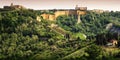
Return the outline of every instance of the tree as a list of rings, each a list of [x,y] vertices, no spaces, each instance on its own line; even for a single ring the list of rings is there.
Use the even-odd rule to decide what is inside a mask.
[[[102,48],[99,46],[92,44],[94,45],[89,46],[85,51],[87,53],[88,53],[87,59],[91,60],[95,60],[100,59],[100,55],[102,54]]]

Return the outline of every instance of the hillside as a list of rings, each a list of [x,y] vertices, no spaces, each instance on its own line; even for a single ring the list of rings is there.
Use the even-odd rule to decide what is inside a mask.
[[[111,58],[115,58],[120,59],[117,57],[120,57],[118,49],[119,45],[120,47],[119,39],[120,41],[118,32],[112,32],[113,27],[115,27],[114,31],[119,30],[120,12],[108,12],[98,13],[90,11],[89,12],[88,10],[86,15],[81,15],[80,18],[81,22],[79,23],[77,23],[77,21],[76,16],[70,16],[62,15],[57,17],[56,21],[52,21],[44,19],[41,16],[41,21],[37,21],[36,17],[41,15],[42,14],[41,10],[36,10],[26,9],[22,9],[24,10],[0,11],[0,60],[9,60],[7,59],[14,60],[62,60],[66,59],[71,60],[94,60],[99,59],[97,60],[103,59],[108,60]],[[111,39],[115,39],[119,42],[118,43],[115,47],[116,52],[110,56],[106,54],[111,54],[110,50],[106,48],[104,48]],[[111,24],[112,22],[113,26],[111,29],[106,29],[106,28],[110,22]],[[107,52],[107,53],[103,53],[103,52]],[[51,12],[46,12],[49,13]]]

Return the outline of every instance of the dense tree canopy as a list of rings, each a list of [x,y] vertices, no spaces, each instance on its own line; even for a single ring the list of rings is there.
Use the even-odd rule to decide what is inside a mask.
[[[84,52],[88,53],[89,56],[80,56],[76,58],[72,58],[74,59],[78,59],[80,60],[82,58],[88,59],[88,58],[92,59],[94,54],[94,60],[100,55],[101,49],[99,49],[99,47],[95,45],[88,47],[91,43],[94,43],[94,41],[99,34],[104,33],[104,34],[108,32],[106,29],[105,29],[108,23],[112,23],[116,26],[114,27],[119,27],[120,17],[120,12],[106,12],[99,14],[94,12],[88,11],[89,12],[85,15],[81,15],[81,18],[80,18],[82,22],[78,24],[77,25],[77,20],[75,16],[59,16],[56,21],[56,25],[57,24],[59,25],[55,28],[61,27],[61,29],[65,30],[66,35],[70,36],[68,37],[70,38],[77,37],[75,38],[80,37],[80,39],[68,39],[64,37],[64,36],[54,29],[49,26],[55,22],[52,22],[48,20],[41,19],[41,22],[38,22],[35,17],[43,13],[48,13],[53,14],[54,11],[50,11],[32,10],[26,9],[24,10],[20,10],[4,11],[0,11],[0,60],[9,60],[7,59],[14,60],[49,60],[60,60],[65,57],[70,55],[80,49],[82,49],[86,48],[88,50],[84,50]],[[68,32],[71,34],[67,34]],[[89,35],[91,37],[89,38]],[[92,35],[92,39],[90,39],[91,38]],[[116,55],[119,56],[119,55],[120,54]],[[86,35],[87,37],[85,37]],[[93,50],[94,49],[96,50]]]

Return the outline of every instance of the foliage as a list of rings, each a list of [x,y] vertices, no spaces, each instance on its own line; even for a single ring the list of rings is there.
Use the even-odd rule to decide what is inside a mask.
[[[39,22],[36,20],[36,16],[40,15],[41,14],[45,12],[43,11],[35,10],[29,10],[25,9],[27,10],[20,10],[4,11],[0,11],[0,60],[38,60],[42,59],[43,60],[47,60],[47,59],[51,60],[55,60],[59,59],[60,60],[66,56],[76,51],[92,44],[90,40],[89,36],[95,39],[95,36],[99,35],[101,33],[107,33],[105,29],[106,25],[109,23],[113,23],[117,25],[119,20],[120,15],[119,12],[112,12],[99,14],[91,12],[88,12],[88,14],[84,15],[81,16],[81,20],[83,22],[79,24],[75,24],[77,23],[77,20],[75,16],[60,16],[58,17],[56,22],[58,25],[59,26],[70,32],[70,36],[68,37],[72,38],[72,36],[77,37],[75,38],[80,37],[81,40],[86,40],[81,42],[79,39],[67,39],[61,34],[60,34],[51,28],[50,27],[53,22],[51,22],[47,20],[41,19],[43,21]],[[93,45],[86,50],[85,49],[86,56],[82,56],[82,57],[76,55],[76,56],[71,55],[74,57],[78,57],[74,59],[87,59],[89,58],[94,60],[98,58],[101,53],[101,49],[99,46]],[[55,11],[45,11],[47,13],[51,14]],[[114,23],[113,19],[118,20]],[[87,37],[86,39],[83,35],[86,35]],[[119,56],[119,54],[115,55],[118,56]]]
[[[74,35],[74,37],[76,37],[78,39],[82,40],[86,40],[86,35],[82,33],[76,33],[72,35]]]
[[[99,58],[102,53],[102,48],[96,45],[92,45],[88,47],[89,48],[84,51],[87,53],[88,53],[87,59],[91,60],[95,60],[99,59]]]
[[[76,23],[77,21],[75,18],[75,16],[70,16],[72,17],[66,16],[59,16],[57,19],[57,24],[66,30],[73,32],[79,32],[83,33],[88,36],[94,36],[101,33],[105,33],[106,32],[106,28],[105,30],[107,24],[109,23],[113,23],[118,26],[119,25],[119,21],[118,23],[119,19],[118,16],[115,14],[119,14],[116,12],[105,12],[100,14],[90,11],[88,11],[86,15],[81,15],[81,17],[80,18],[82,22],[78,24]]]

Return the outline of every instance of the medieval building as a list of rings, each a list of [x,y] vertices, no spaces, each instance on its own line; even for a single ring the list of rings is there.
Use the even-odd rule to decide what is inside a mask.
[[[10,6],[4,6],[3,8],[7,10],[19,9],[26,9],[24,6],[20,5],[14,5],[12,2]]]
[[[51,20],[52,21],[56,20],[57,17],[61,15],[65,15],[69,16],[72,15],[77,17],[78,21],[79,24],[80,20],[80,15],[82,15],[86,14],[87,8],[88,7],[78,7],[78,5],[76,5],[75,9],[58,9],[54,10],[54,14],[50,14],[44,13],[40,15],[44,18],[43,19],[47,20]]]
[[[41,18],[39,17],[41,17],[46,20],[55,21],[58,16],[64,15],[71,16],[75,16],[75,17],[78,21],[79,24],[81,22],[80,17],[80,15],[82,15],[86,14],[87,10],[87,7],[78,7],[78,5],[76,5],[75,9],[59,9],[47,10],[50,11],[54,11],[54,13],[53,14],[47,13],[43,13],[39,16],[36,17],[36,20],[41,21]],[[26,9],[24,6],[20,5],[14,5],[12,2],[10,6],[4,6],[4,9],[7,10],[13,10]],[[44,11],[46,10],[42,10],[40,11]]]

